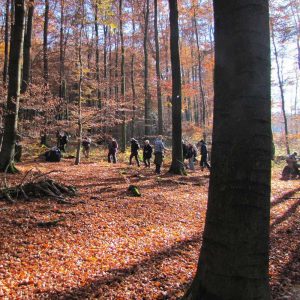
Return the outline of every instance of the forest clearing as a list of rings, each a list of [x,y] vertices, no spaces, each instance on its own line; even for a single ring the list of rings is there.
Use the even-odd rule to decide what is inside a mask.
[[[300,112],[299,108],[300,60],[300,2],[295,0],[0,0],[0,287],[0,299],[9,300],[54,299],[164,300],[300,300],[300,156]]]
[[[21,200],[12,206],[0,201],[0,228],[1,232],[0,249],[0,298],[5,299],[180,299],[190,284],[196,270],[205,219],[209,171],[202,172],[197,166],[195,173],[190,173],[186,176],[154,175],[153,169],[139,168],[123,163],[112,165],[92,159],[91,163],[84,160],[80,166],[74,166],[73,160],[65,160],[59,164],[27,161],[18,165],[23,174],[6,176],[9,184],[19,183],[27,172],[34,167],[33,173],[38,169],[53,179],[78,188],[77,196],[70,198],[72,205],[60,204],[53,198]],[[286,181],[279,180],[282,165],[275,165],[272,173],[270,274],[272,294],[272,299],[299,299],[300,262],[299,257],[300,211],[300,189],[298,180]],[[136,185],[141,193],[141,197],[131,197],[126,190],[130,184]],[[63,220],[54,226],[41,227],[37,224],[58,219]]]

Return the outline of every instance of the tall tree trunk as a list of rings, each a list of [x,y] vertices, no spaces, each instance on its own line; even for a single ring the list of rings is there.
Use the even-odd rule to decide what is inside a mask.
[[[23,63],[23,75],[22,80],[21,93],[25,93],[27,90],[30,81],[31,63],[31,55],[32,35],[33,24],[34,6],[34,0],[30,0],[28,4],[28,6],[26,30],[24,38],[24,42]]]
[[[161,81],[160,60],[160,49],[159,45],[158,28],[158,9],[157,0],[154,0],[154,21],[155,41],[155,48],[156,54],[155,52],[156,58],[156,83],[157,91],[158,111],[158,134],[162,135],[163,133],[163,109],[162,102]]]
[[[104,38],[103,53],[103,72],[104,86],[104,97],[107,101],[107,41],[108,31],[108,27],[107,25],[103,25]]]
[[[83,128],[82,119],[82,93],[83,71],[82,50],[82,37],[84,25],[84,0],[81,0],[81,14],[80,16],[81,20],[79,32],[79,36],[78,55],[79,79],[78,84],[78,120],[77,147],[76,152],[75,165],[79,165],[80,164],[81,156],[81,152],[82,130],[82,126]]]
[[[9,51],[9,14],[10,14],[9,10],[10,4],[10,0],[7,0],[6,2],[5,15],[5,34],[4,41],[5,45],[4,52],[4,58],[3,77],[3,84],[6,85],[7,79],[8,69]]]
[[[147,48],[148,40],[148,35],[149,13],[149,0],[145,0],[144,15],[145,20],[144,29],[144,39],[143,43],[144,55],[144,104],[145,114],[144,112],[145,121],[145,136],[149,136],[151,131],[150,129],[151,125],[150,119],[151,107],[151,101],[149,89],[148,74],[148,46]]]
[[[196,276],[184,299],[217,299],[270,300],[268,266],[271,162],[271,143],[272,139],[271,126],[270,77],[270,48],[268,0],[226,0],[214,0],[215,32],[215,47],[216,51],[214,80],[215,96],[211,178],[209,188],[208,207],[201,251]]]
[[[59,73],[60,79],[59,96],[62,101],[65,97],[65,91],[66,87],[65,80],[65,62],[64,43],[64,19],[65,21],[64,12],[64,6],[65,8],[64,0],[61,0],[60,3],[61,8],[60,15],[60,60]]]
[[[131,133],[131,137],[134,137],[135,135],[135,127],[136,109],[136,97],[135,78],[135,67],[134,69],[135,61],[135,40],[134,42],[135,36],[135,32],[136,28],[135,26],[134,15],[132,18],[132,43],[131,66],[130,77],[131,81],[132,99],[132,116]],[[134,14],[134,13],[132,10],[132,14]]]
[[[45,86],[48,86],[49,73],[48,60],[48,35],[49,15],[49,0],[45,0],[44,22],[43,37],[43,72],[44,82]]]
[[[96,70],[97,91],[97,98],[98,106],[101,110],[102,106],[101,100],[100,81],[100,63],[99,44],[99,34],[98,15],[98,6],[96,2],[95,7],[95,15],[94,19],[95,33],[95,44],[96,52],[95,56]]]
[[[202,57],[200,49],[199,37],[197,25],[196,14],[196,12],[194,8],[194,13],[193,22],[196,39],[197,51],[198,71],[199,88],[201,103],[201,116],[200,121],[201,119],[201,125],[203,132],[203,138],[206,139],[206,111],[205,96],[203,80],[202,67]]]
[[[7,109],[5,115],[3,139],[0,155],[0,170],[5,171],[6,169],[10,169],[10,171],[14,171],[13,161],[17,130],[18,121],[19,101],[21,78],[21,67],[23,46],[24,32],[25,3],[25,0],[15,0],[14,18],[15,22],[12,24],[11,33],[11,37],[9,59],[9,70],[8,68],[9,76],[8,88],[7,105]]]
[[[119,0],[119,20],[121,47],[121,103],[122,111],[121,113],[122,117],[121,134],[121,151],[125,153],[126,147],[126,123],[125,104],[126,101],[125,96],[125,49],[124,45],[123,28],[123,22],[122,18],[123,18],[122,12],[123,8],[123,0]]]
[[[288,123],[287,118],[285,105],[286,105],[285,101],[284,88],[284,84],[282,76],[281,76],[279,59],[278,54],[277,48],[275,40],[274,31],[272,27],[271,29],[271,34],[274,53],[276,65],[277,74],[277,78],[280,92],[281,102],[282,111],[284,122],[284,123],[285,145],[287,154],[290,154],[289,140],[288,135],[289,134],[288,129]]]
[[[184,171],[183,166],[182,141],[182,115],[181,110],[182,110],[181,87],[181,74],[180,65],[179,42],[178,15],[178,11],[177,0],[169,0],[170,14],[170,47],[171,55],[172,77],[172,161],[170,169],[170,172],[176,174],[183,174]]]

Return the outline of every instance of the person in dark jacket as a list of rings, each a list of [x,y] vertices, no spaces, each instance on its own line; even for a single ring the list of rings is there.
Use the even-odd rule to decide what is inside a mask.
[[[143,159],[145,166],[146,167],[150,168],[150,162],[152,155],[153,150],[151,145],[150,144],[149,140],[145,140],[145,144],[143,148]]]
[[[137,163],[138,167],[140,167],[140,164],[138,155],[138,151],[140,148],[140,146],[137,140],[133,138],[131,140],[131,152],[129,162],[130,165],[132,165],[132,158],[134,157]]]
[[[201,158],[200,163],[201,169],[203,172],[205,166],[206,167],[210,170],[211,168],[210,164],[208,162],[208,152],[206,144],[204,140],[201,140],[200,143],[200,150]]]
[[[110,144],[109,142],[108,151],[109,149],[108,156],[108,161],[110,164],[112,160],[114,164],[117,162],[117,158],[116,155],[118,147],[117,141],[113,138],[112,137]]]
[[[69,140],[68,134],[66,132],[62,132],[61,134],[60,132],[59,141],[59,148],[62,152],[66,152],[66,148],[65,150],[67,144]]]
[[[82,143],[83,153],[86,158],[89,158],[89,156],[91,145],[91,138],[87,136],[85,136],[82,141]]]

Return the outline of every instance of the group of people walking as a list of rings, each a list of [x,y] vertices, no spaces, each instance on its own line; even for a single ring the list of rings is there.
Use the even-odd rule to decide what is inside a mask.
[[[160,174],[165,152],[168,151],[164,144],[162,136],[158,136],[155,141],[153,146],[151,145],[149,140],[145,140],[142,148],[143,154],[143,162],[146,168],[150,168],[152,155],[154,154],[155,173]],[[183,155],[183,159],[188,161],[188,168],[194,171],[197,154],[197,147],[190,143],[186,143],[183,141],[182,145]],[[129,164],[132,165],[133,163],[133,159],[135,160],[138,167],[140,167],[139,150],[141,150],[141,147],[138,141],[134,138],[130,139],[131,147],[131,151],[129,159]],[[200,150],[201,156],[200,165],[202,171],[206,166],[209,170],[210,166],[208,162],[208,153],[206,144],[203,139],[200,142]],[[111,163],[111,162],[116,163],[117,159],[116,154],[117,156],[118,145],[116,140],[112,138],[109,144],[108,149],[108,162]]]

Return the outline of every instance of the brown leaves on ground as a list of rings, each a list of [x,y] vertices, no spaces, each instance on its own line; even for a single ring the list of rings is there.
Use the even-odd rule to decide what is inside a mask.
[[[109,165],[105,163],[85,163],[79,166],[73,166],[71,161],[57,164],[39,164],[39,169],[45,172],[59,170],[50,174],[50,178],[78,187],[78,196],[73,200],[77,205],[62,205],[51,199],[45,199],[19,202],[12,206],[0,202],[0,298],[7,299],[178,299],[184,292],[192,280],[196,267],[204,224],[207,200],[208,173],[199,171],[192,173],[187,177],[165,175],[160,177],[155,176],[152,170],[121,165]],[[271,219],[271,262],[270,266],[271,284],[274,299],[292,299],[300,279],[299,251],[300,221],[300,194],[299,181],[282,182],[278,180],[279,170],[274,173]],[[138,198],[130,197],[127,191],[129,183],[138,186],[142,196]],[[45,222],[62,219],[57,225],[44,228],[36,225],[40,222]],[[29,170],[32,166],[26,162],[19,167],[22,171]],[[16,181],[22,178],[22,174],[9,177],[10,182]]]

